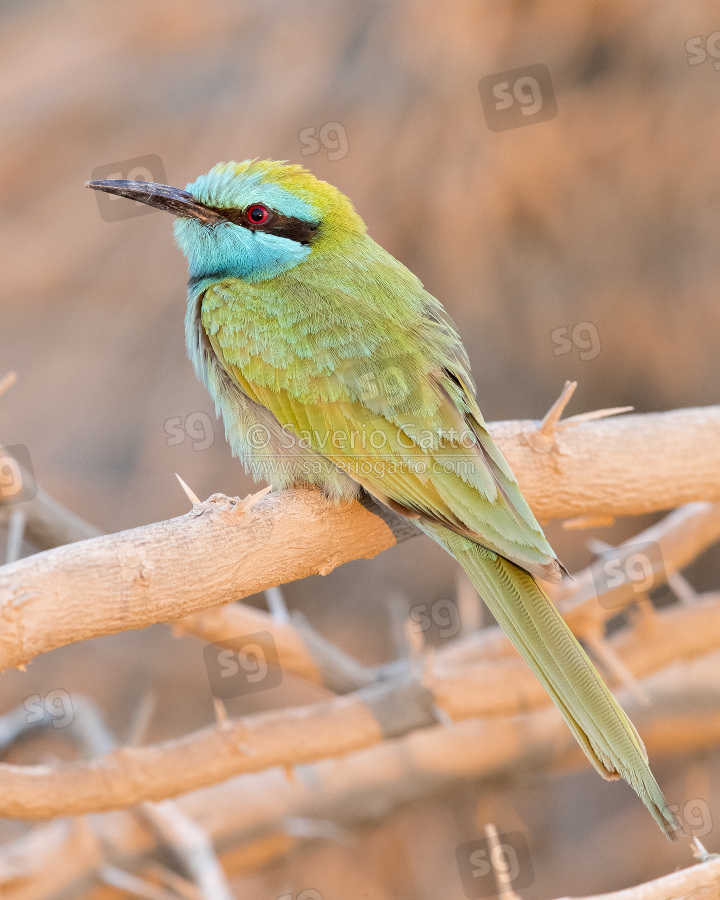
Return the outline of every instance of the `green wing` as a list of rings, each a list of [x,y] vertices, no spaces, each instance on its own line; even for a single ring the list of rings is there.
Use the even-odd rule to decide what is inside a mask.
[[[380,501],[406,515],[450,528],[505,556],[532,573],[555,580],[560,575],[556,558],[520,491],[511,470],[486,429],[472,390],[466,355],[453,326],[441,315],[439,303],[423,292],[426,307],[392,314],[335,288],[316,289],[289,279],[275,279],[271,286],[224,281],[207,290],[202,303],[202,322],[214,351],[233,380],[248,397],[271,412],[282,426],[334,463]]]

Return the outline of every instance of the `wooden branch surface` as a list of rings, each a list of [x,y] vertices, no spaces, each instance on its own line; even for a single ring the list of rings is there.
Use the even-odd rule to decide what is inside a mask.
[[[482,660],[460,666],[434,666],[425,670],[422,684],[409,668],[396,678],[353,693],[300,708],[254,714],[153,746],[122,748],[96,759],[57,766],[32,766],[0,765],[0,816],[39,818],[125,807],[146,800],[158,800],[242,774],[278,766],[309,763],[359,750],[435,723],[437,706],[455,720],[484,715],[489,722],[508,722],[507,717],[549,705],[549,698],[522,660],[515,656]],[[708,595],[691,608],[672,608],[658,617],[657,627],[640,643],[622,631],[607,642],[632,672],[641,664],[654,671],[678,658],[696,656],[701,646],[706,650],[720,647],[720,595]],[[710,746],[719,739],[720,716],[704,728],[695,720],[691,726],[657,733],[655,721],[640,731],[649,748],[667,741],[676,750],[682,734],[691,735],[691,747]]]
[[[334,505],[313,491],[289,491],[269,496],[246,511],[234,500],[217,494],[182,517],[50,550],[0,568],[0,669],[23,665],[38,654],[78,640],[174,620],[315,573],[325,574],[348,560],[371,557],[396,543],[389,524],[357,503]],[[538,430],[537,423],[498,423],[492,431],[517,474],[531,506],[543,518],[612,513],[623,515],[670,507],[692,500],[720,499],[720,406],[571,424],[571,419],[550,432]]]
[[[285,819],[300,817],[352,825],[380,819],[396,806],[444,788],[462,779],[495,778],[502,772],[584,764],[584,758],[556,709],[548,708],[514,719],[468,720],[449,730],[438,726],[337,759],[329,759],[311,767],[312,791],[301,773],[291,774],[276,768],[186,793],[176,803],[211,836],[219,850],[241,844],[249,865],[257,864],[255,842],[261,837],[259,850],[274,856],[285,853],[294,844],[284,832]],[[91,876],[102,858],[104,846],[131,864],[153,849],[152,838],[129,809],[83,820],[61,819],[40,826],[28,835],[0,848],[0,885],[7,900],[25,900],[30,883],[36,889],[35,898],[65,893],[72,895],[78,881]],[[697,670],[684,694],[675,672],[652,689],[660,708],[656,710],[648,748],[653,757],[679,740],[671,752],[688,752],[694,729],[702,736],[701,746],[710,747],[720,734],[716,690],[704,715],[674,714],[710,677],[717,664],[717,655]],[[48,892],[47,871],[57,876],[57,883]],[[91,822],[94,836],[79,828],[82,821]],[[237,850],[230,855],[236,863]]]
[[[609,893],[578,898],[563,897],[562,900],[716,900],[720,895],[720,857],[715,857],[701,863],[649,882],[629,888]]]
[[[206,642],[221,643],[230,648],[241,647],[244,634],[270,635],[282,669],[311,682],[324,685],[335,693],[347,693],[387,676],[387,666],[365,667],[354,661],[349,665],[347,657],[337,661],[338,648],[324,646],[306,627],[297,628],[285,622],[278,622],[268,613],[237,602],[205,611],[180,620],[173,626],[179,634],[192,634]],[[684,506],[670,513],[657,524],[628,540],[627,544],[617,549],[618,558],[646,542],[656,542],[664,564],[654,575],[653,588],[665,583],[668,573],[680,571],[708,547],[720,539],[720,503],[698,503]],[[598,562],[553,587],[552,597],[560,607],[572,629],[581,636],[597,630],[627,604],[639,601],[634,583],[629,580],[618,587],[604,586],[596,577]],[[437,650],[435,666],[487,659],[491,651],[493,656],[508,655],[517,659],[515,650],[500,629],[481,629],[452,641]],[[679,616],[678,626],[683,636],[676,646],[677,652],[686,656],[701,653],[714,644],[713,638],[716,628],[712,612],[700,623],[701,612],[696,610],[695,615]],[[651,669],[649,665],[639,665],[634,671],[641,676]],[[269,636],[265,650],[272,659]],[[265,638],[259,637],[256,642],[263,644]]]

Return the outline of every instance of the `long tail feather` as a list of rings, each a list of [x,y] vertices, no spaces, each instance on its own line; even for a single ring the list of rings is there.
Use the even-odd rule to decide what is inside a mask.
[[[677,838],[678,824],[649,768],[646,750],[634,726],[612,695],[580,645],[548,597],[528,573],[511,562],[448,529],[422,523],[421,528],[455,557],[465,570],[495,618],[553,699],[590,761],[601,775],[609,780],[622,777],[631,785],[666,835],[673,840]]]

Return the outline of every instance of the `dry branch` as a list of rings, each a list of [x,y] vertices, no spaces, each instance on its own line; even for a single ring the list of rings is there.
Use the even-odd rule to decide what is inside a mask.
[[[231,604],[193,615],[177,622],[174,628],[181,634],[192,634],[204,641],[222,643],[231,648],[246,634],[265,633],[272,635],[283,671],[327,687],[338,694],[355,690],[388,675],[387,665],[374,668],[362,666],[313,633],[306,625],[279,623],[267,613],[241,604]],[[627,541],[625,546],[630,553],[640,543],[651,541],[659,546],[664,565],[655,575],[653,587],[662,586],[668,574],[679,571],[720,538],[720,503],[693,503],[673,511],[655,525]],[[594,564],[556,587],[552,593],[573,630],[580,634],[595,633],[606,620],[616,615],[627,602],[638,601],[631,581],[617,588],[603,588],[599,596],[594,576],[598,566]],[[483,659],[491,651],[496,655],[505,653],[515,658],[515,652],[506,636],[496,628],[468,633],[438,650],[437,657],[440,664]],[[685,654],[698,655],[714,644],[714,628],[713,613],[704,616],[699,610],[694,616],[688,616],[688,628],[680,627],[687,637]],[[639,666],[638,675],[649,671],[648,666]],[[696,623],[700,627],[696,634],[692,631]],[[618,547],[618,559],[625,551]]]
[[[410,670],[362,691],[300,708],[256,714],[150,747],[127,747],[95,760],[54,767],[0,765],[0,815],[33,818],[125,807],[146,800],[158,800],[238,775],[277,766],[291,766],[345,754],[435,723],[437,706],[454,719],[482,716],[506,722],[506,717],[541,707],[551,702],[536,679],[518,656],[501,656],[458,664],[450,655],[445,664],[439,656],[425,671],[422,685]],[[674,607],[658,615],[655,629],[642,641],[633,640],[631,631],[620,632],[607,642],[630,671],[654,672],[680,657],[688,659],[720,647],[720,595],[707,595],[691,607]],[[709,731],[695,723],[690,747],[719,739],[714,724]],[[681,731],[669,737],[671,748],[679,746]],[[652,744],[648,732],[642,734]]]
[[[374,555],[396,542],[392,532],[383,520],[356,503],[333,506],[314,491],[295,490],[269,497],[246,511],[237,513],[237,501],[218,494],[180,518],[57,548],[0,568],[0,669],[22,665],[40,653],[75,641],[172,620],[307,575],[327,572],[350,559]]]
[[[630,415],[591,421],[586,413],[561,422],[549,433],[538,431],[538,423],[527,421],[501,422],[488,427],[508,460],[535,514],[542,520],[588,516],[627,516],[671,508],[697,500],[720,500],[720,472],[717,467],[720,449],[710,444],[720,439],[720,406],[638,415]]]
[[[565,897],[561,900],[715,900],[720,894],[720,857],[715,857],[699,864],[652,881],[633,887],[609,893],[578,898]]]
[[[101,535],[100,530],[68,510],[46,493],[42,488],[38,487],[37,495],[32,499],[24,502],[21,507],[26,516],[25,537],[31,544],[40,549],[52,548],[92,538]],[[0,525],[9,523],[13,510],[19,507],[12,506],[0,507]]]
[[[256,643],[262,647],[270,660],[277,651],[279,664],[284,673],[294,675],[314,684],[323,685],[335,693],[346,693],[368,685],[377,679],[377,671],[362,665],[320,635],[297,612],[292,615],[292,623],[279,621],[268,613],[240,603],[233,603],[184,618],[174,623],[174,632],[178,634],[191,634],[208,643],[221,643],[230,648],[241,649],[246,635],[257,634]],[[272,651],[269,646],[271,639],[273,643]]]
[[[394,808],[464,779],[492,778],[503,772],[585,764],[576,744],[557,712],[549,707],[517,719],[465,720],[449,731],[437,726],[341,758],[324,761],[312,767],[312,791],[301,778],[290,778],[277,767],[258,774],[239,776],[221,784],[190,792],[177,800],[177,804],[211,836],[227,871],[245,871],[291,849],[297,842],[284,833],[287,818],[327,819],[350,825],[379,820]],[[135,869],[155,850],[152,839],[127,810],[90,818],[97,837],[92,841],[71,829],[72,820],[62,819],[42,826],[0,850],[0,885],[7,900],[16,900],[15,888],[21,892],[30,884],[38,886],[33,898],[78,895],[77,884],[99,864],[99,846],[107,846],[128,867]],[[712,746],[720,736],[717,689],[706,698],[707,711],[679,715],[674,711],[696,698],[699,685],[709,682],[719,659],[715,656],[703,661],[685,687],[674,674],[652,687],[658,707],[650,730],[641,715],[638,722],[643,733],[648,732],[648,749],[655,759],[663,751],[681,752],[690,749],[694,733],[702,736],[702,746]],[[49,887],[43,876],[51,870],[58,881]],[[225,857],[222,852],[239,846]],[[26,894],[19,893],[17,900],[25,900]]]
[[[431,693],[412,679],[373,687],[358,693],[296,709],[258,714],[204,729],[187,736],[150,747],[123,747],[95,760],[56,767],[0,765],[0,816],[38,818],[57,815],[62,808],[75,813],[126,807],[147,800],[161,800],[193,788],[221,781],[241,772],[253,772],[272,766],[289,766],[347,753],[436,722]]]
[[[333,505],[312,491],[290,491],[268,497],[242,513],[240,503],[218,494],[183,517],[55,549],[0,568],[0,669],[24,664],[38,654],[74,641],[172,620],[311,574],[324,574],[350,559],[369,558],[396,543],[391,526],[358,503]],[[606,513],[633,514],[698,499],[720,499],[720,406],[581,423],[540,433],[536,423],[499,423],[492,430],[515,470],[531,505],[544,518]]]
[[[338,698],[301,709],[261,714],[234,721],[153,747],[120,749],[92,762],[59,767],[0,767],[0,814],[36,817],[121,807],[149,799],[159,799],[224,779],[241,772],[257,771],[276,765],[291,765],[334,756],[375,744],[385,738],[433,724],[439,711],[457,719],[473,716],[510,716],[548,703],[548,698],[517,655],[504,653],[504,640],[496,628],[456,642],[427,663],[423,684],[406,669],[383,667],[384,682],[345,698]],[[642,676],[679,658],[692,658],[720,645],[720,596],[708,595],[689,606],[672,607],[656,617],[648,634],[639,642],[631,629],[618,632],[607,646],[626,670]],[[717,536],[719,505],[698,503],[673,513],[655,527],[652,535],[663,546],[670,569],[682,566]],[[312,672],[315,658],[288,623],[273,623],[266,614],[236,606],[232,610],[254,629],[271,626],[288,647],[294,643],[297,660]],[[222,497],[223,521],[236,517],[234,502]],[[572,582],[580,594],[586,588],[586,572]],[[209,511],[203,505],[192,512],[196,518],[205,517]],[[317,500],[316,494],[297,492],[300,500]],[[592,604],[587,596],[574,613]],[[98,541],[65,549],[68,553]],[[242,515],[251,516],[261,503]]]

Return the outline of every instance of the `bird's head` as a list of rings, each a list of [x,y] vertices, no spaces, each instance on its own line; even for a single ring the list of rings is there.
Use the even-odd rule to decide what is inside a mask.
[[[191,183],[184,190],[148,182],[113,180],[87,182],[88,187],[125,197],[168,211],[177,216],[174,230],[177,243],[187,258],[191,278],[236,276],[249,281],[262,281],[288,270],[324,250],[338,249],[349,234],[362,234],[366,228],[347,197],[330,184],[319,180],[301,166],[272,161],[247,160],[240,163],[220,163]]]

